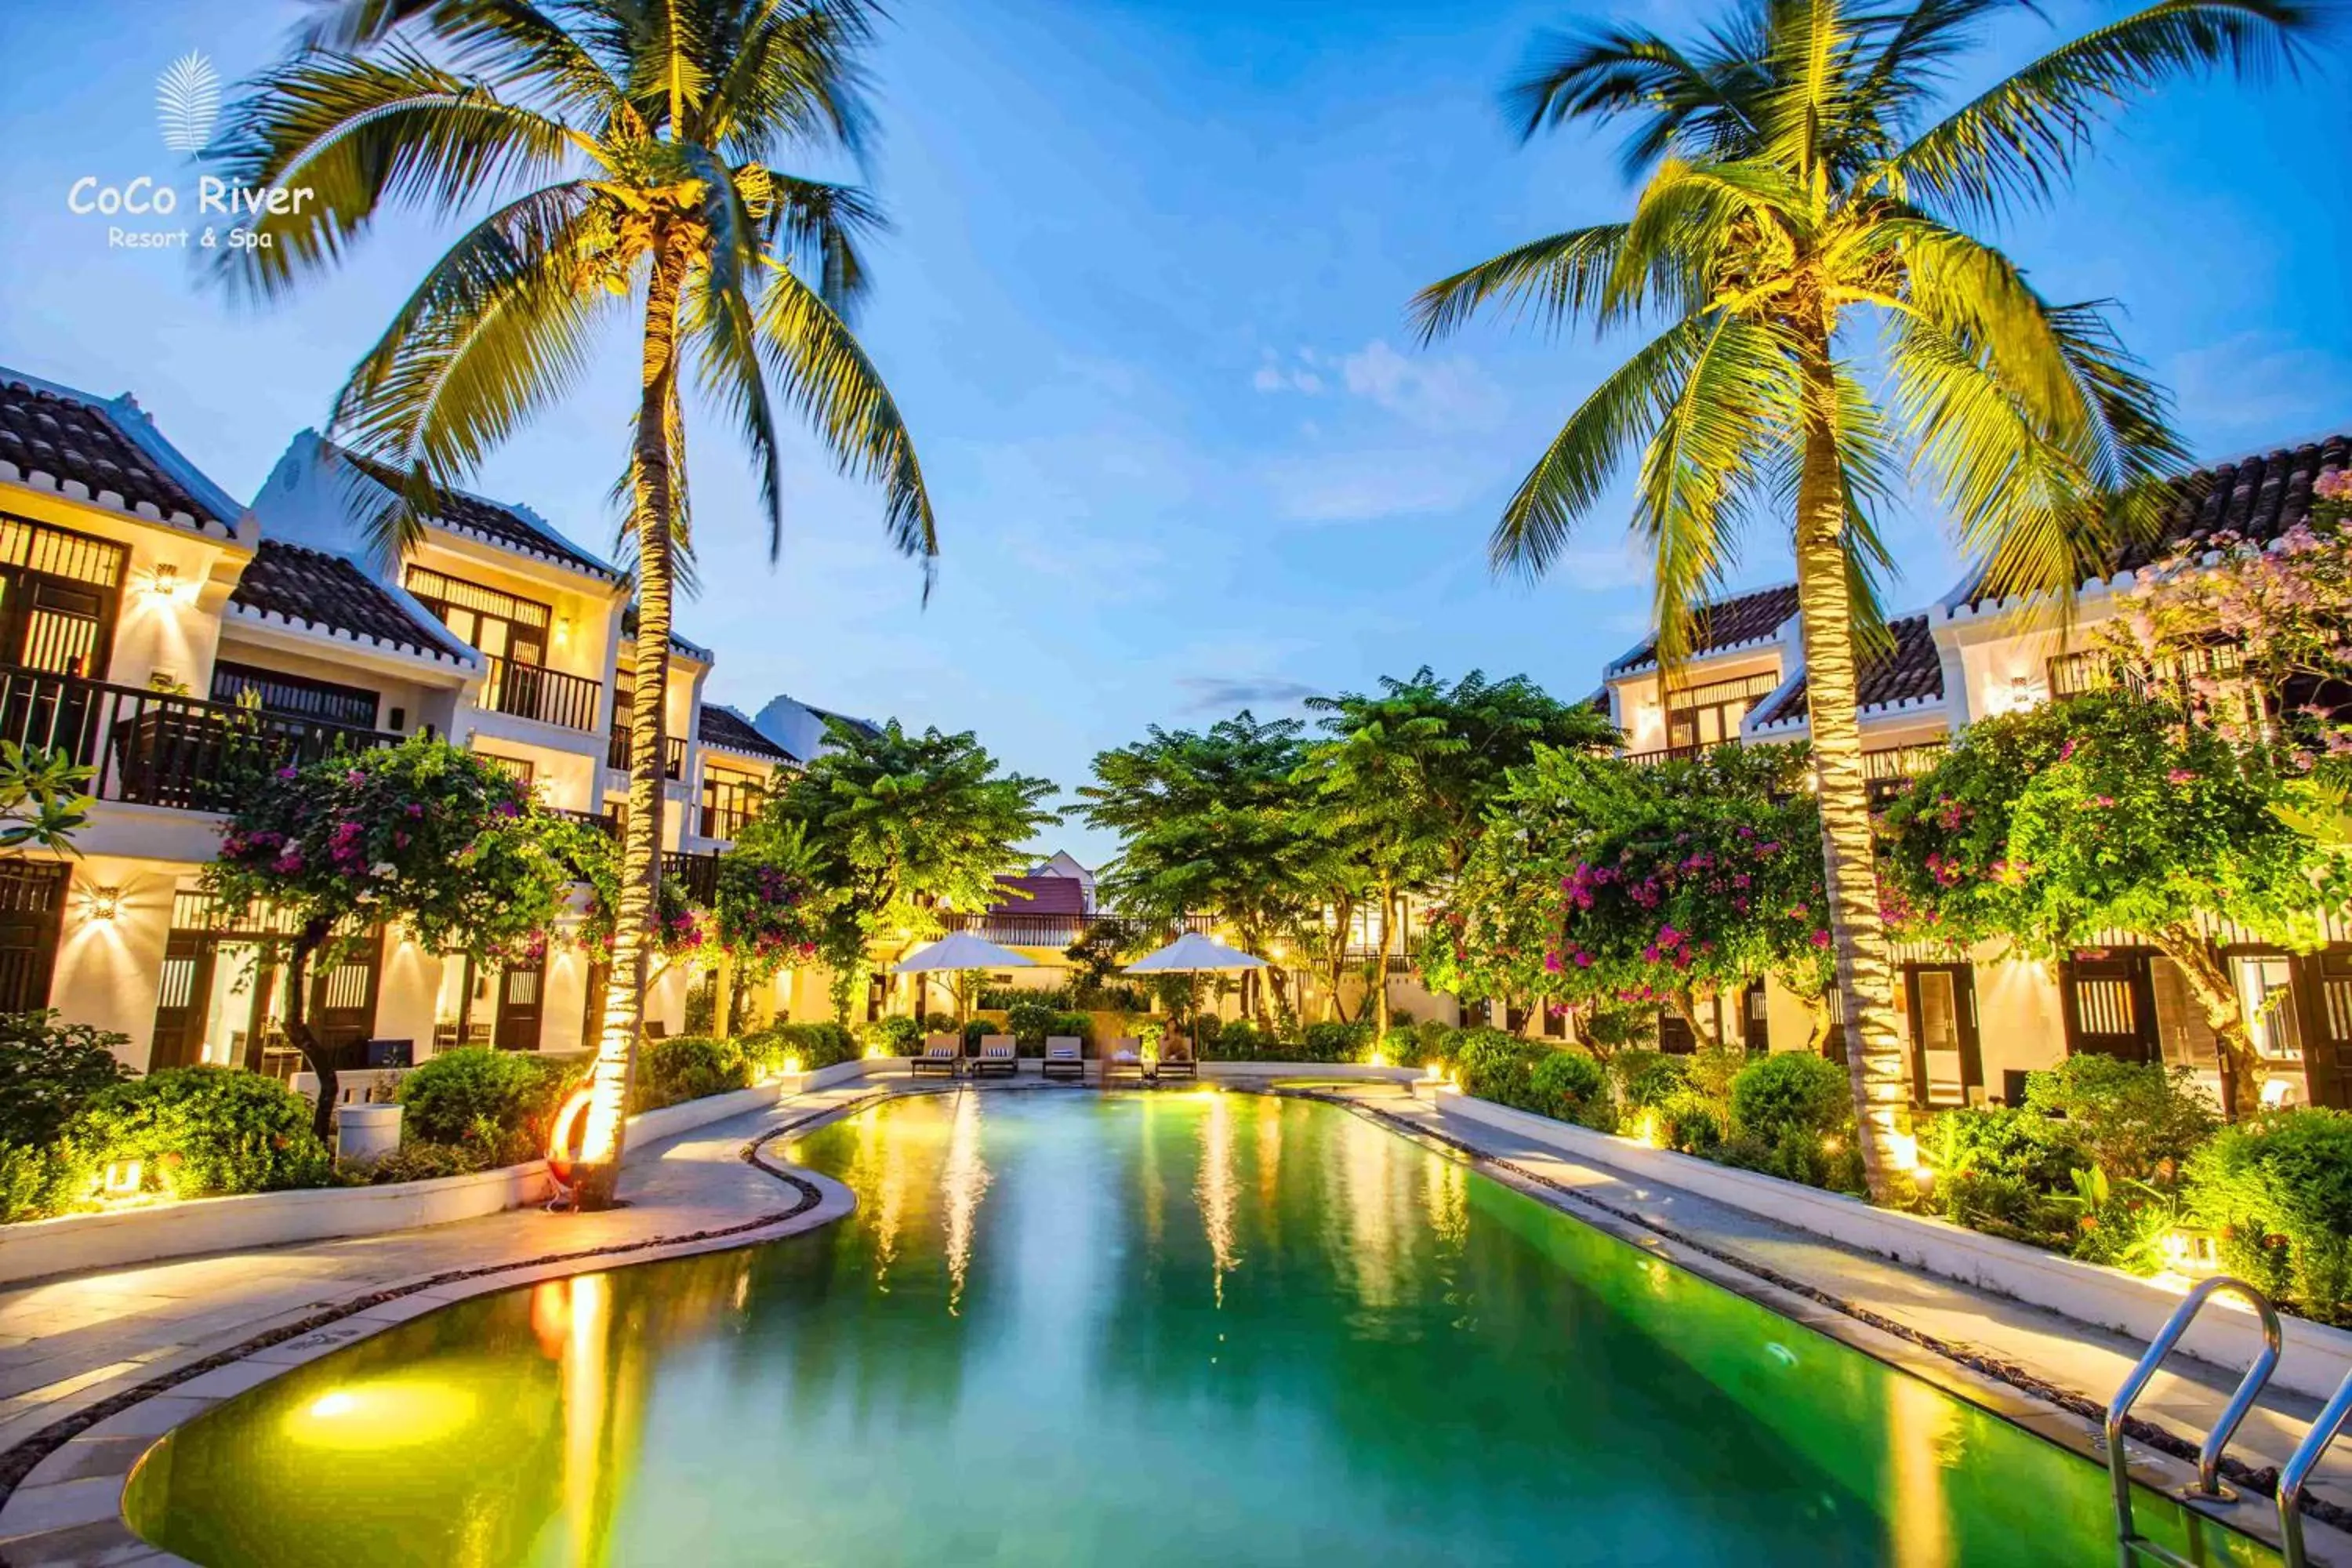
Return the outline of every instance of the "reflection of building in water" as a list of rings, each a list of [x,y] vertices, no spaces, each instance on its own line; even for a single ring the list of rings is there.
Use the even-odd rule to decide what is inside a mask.
[[[1451,1252],[1458,1252],[1466,1241],[1468,1224],[1467,1202],[1468,1173],[1465,1166],[1454,1160],[1433,1156],[1426,1164],[1423,1178],[1423,1195],[1432,1231],[1440,1245]]]
[[[1950,1500],[1946,1494],[1948,1466],[1960,1439],[1961,1405],[1927,1384],[1900,1375],[1886,1380],[1889,1389],[1888,1432],[1891,1461],[1890,1561],[1897,1568],[1949,1568],[1954,1557],[1949,1529]]]
[[[856,1197],[857,1212],[872,1217],[867,1221],[872,1238],[876,1287],[885,1294],[890,1289],[889,1274],[897,1255],[910,1177],[910,1130],[902,1123],[895,1135],[886,1133],[878,1113],[870,1110],[856,1119],[856,1144],[854,1155],[841,1178]]]
[[[945,1225],[947,1257],[950,1278],[949,1312],[957,1316],[970,1267],[976,1216],[992,1178],[982,1155],[981,1095],[966,1090],[957,1094],[947,1158],[942,1174],[942,1190],[946,1202]]]
[[[1328,1142],[1335,1163],[1331,1174],[1342,1195],[1326,1246],[1336,1240],[1334,1266],[1340,1278],[1351,1279],[1362,1304],[1385,1310],[1399,1304],[1410,1237],[1422,1222],[1410,1189],[1415,1167],[1429,1157],[1391,1134],[1351,1121]]]
[[[1200,1125],[1201,1163],[1195,1188],[1212,1258],[1213,1295],[1217,1305],[1222,1309],[1223,1277],[1240,1265],[1234,1239],[1234,1212],[1237,1184],[1236,1147],[1229,1095],[1213,1092],[1205,1097],[1206,1108]]]

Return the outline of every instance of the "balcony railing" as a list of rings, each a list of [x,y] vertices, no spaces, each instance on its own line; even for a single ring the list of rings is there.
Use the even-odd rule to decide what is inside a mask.
[[[667,779],[674,782],[684,777],[687,744],[682,737],[666,735],[664,739],[665,763],[664,773]],[[608,740],[607,766],[614,770],[626,773],[630,767],[630,736],[625,727],[617,727]]]
[[[1623,753],[1622,760],[1635,766],[1653,766],[1666,763],[1694,760],[1703,756],[1713,748],[1702,746],[1680,746],[1656,749],[1643,752]]]
[[[331,754],[399,744],[401,736],[46,672],[0,668],[0,737],[27,747],[63,751],[77,763],[97,770],[87,793],[103,800],[211,812],[231,811],[245,782],[257,774],[310,763]]]
[[[1882,805],[1904,793],[1912,780],[1934,770],[1949,750],[1948,742],[1940,740],[1864,752],[1863,756],[1865,782],[1872,805]]]
[[[667,851],[662,855],[662,877],[681,882],[693,900],[707,907],[714,901],[719,857],[714,853]]]
[[[596,829],[617,841],[621,834],[621,825],[618,817],[611,813],[589,813],[552,807],[547,809],[548,815]]]
[[[941,910],[939,917],[946,931],[967,931],[1003,946],[1064,949],[1084,937],[1107,932],[1118,939],[1140,943],[1160,936],[1172,936],[1176,931],[1208,933],[1214,923],[1209,916],[1188,916],[1177,926],[1108,914],[953,912]]]
[[[482,706],[491,710],[592,733],[597,722],[601,689],[597,681],[538,666],[520,664],[499,656],[483,655],[488,671],[481,700]]]
[[[699,834],[706,838],[732,841],[740,837],[742,831],[758,815],[757,807],[746,805],[728,806],[707,805],[700,807]]]

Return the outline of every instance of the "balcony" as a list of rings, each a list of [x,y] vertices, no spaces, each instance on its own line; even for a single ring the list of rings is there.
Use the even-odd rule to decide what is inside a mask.
[[[1935,769],[1949,750],[1949,742],[1939,740],[1864,752],[1863,757],[1866,788],[1873,806],[1884,806],[1904,793],[1913,780]]]
[[[731,842],[740,837],[742,831],[759,815],[756,805],[719,805],[705,804],[699,809],[699,834],[701,837]]]
[[[681,882],[692,901],[706,907],[714,902],[719,858],[716,853],[666,851],[661,858],[661,874],[665,879]]]
[[[499,656],[482,655],[488,672],[479,703],[487,710],[593,734],[597,722],[602,687],[596,681],[535,665],[520,664]]]
[[[226,812],[234,808],[243,779],[291,765],[303,765],[332,754],[399,744],[398,735],[60,675],[16,668],[0,668],[0,738],[31,748],[63,751],[79,763],[97,770],[86,791],[98,799],[195,811]]]
[[[686,740],[677,736],[664,736],[664,777],[676,783],[684,777],[687,746]],[[625,773],[630,768],[630,736],[625,727],[616,727],[609,738],[607,752],[607,767]]]

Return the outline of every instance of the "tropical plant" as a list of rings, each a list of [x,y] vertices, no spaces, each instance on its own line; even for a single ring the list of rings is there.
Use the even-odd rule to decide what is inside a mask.
[[[1947,936],[1962,941],[2005,938],[2033,957],[2057,957],[2117,929],[2140,933],[2174,963],[2216,1037],[2236,1106],[2259,1104],[2261,1065],[2236,989],[2207,921],[2225,918],[2261,939],[2294,951],[2313,951],[2324,942],[2318,908],[2345,867],[2282,821],[2273,809],[2287,797],[2263,749],[2242,747],[2159,700],[2112,689],[1971,723],[1942,760],[1885,815],[1889,879]]]
[[[817,949],[833,972],[835,1019],[845,1023],[851,996],[862,991],[869,951],[887,935],[938,933],[938,909],[984,910],[1003,896],[998,878],[1022,864],[1021,846],[1059,817],[1040,804],[1055,791],[1048,780],[999,772],[997,763],[971,732],[908,734],[896,721],[877,730],[835,719],[830,725],[826,750],[762,805],[763,831],[798,832],[809,858],[809,874],[825,897]]]
[[[379,923],[398,921],[427,955],[509,959],[540,950],[571,885],[571,869],[547,839],[549,820],[533,806],[528,789],[490,762],[440,740],[415,734],[397,746],[333,755],[257,777],[242,789],[223,836],[218,858],[204,868],[201,886],[225,910],[268,909],[290,927],[291,936],[271,940],[285,950],[288,990],[283,1028],[319,1080],[314,1127],[325,1138],[336,1100],[337,1062],[308,1025],[310,962]]]
[[[94,1094],[61,1131],[59,1142],[69,1175],[63,1188],[72,1202],[95,1190],[105,1165],[117,1162],[138,1161],[140,1190],[182,1199],[323,1185],[332,1167],[327,1146],[310,1126],[310,1109],[283,1083],[264,1075],[219,1066],[168,1068],[115,1084]]]
[[[681,383],[689,344],[709,401],[736,423],[756,468],[772,556],[780,545],[783,484],[779,416],[800,415],[843,468],[879,480],[891,544],[929,565],[938,550],[930,500],[898,409],[849,324],[868,280],[859,245],[880,221],[866,194],[782,165],[858,150],[868,123],[858,66],[875,16],[866,0],[581,0],[545,9],[529,0],[334,0],[229,115],[211,166],[242,186],[308,188],[314,199],[257,211],[246,243],[222,247],[219,268],[235,288],[272,298],[337,262],[388,207],[407,204],[436,215],[493,205],[433,267],[337,395],[336,432],[401,477],[397,499],[372,525],[387,560],[415,538],[443,489],[465,480],[491,449],[583,376],[609,318],[635,302],[639,368],[625,483],[638,593],[624,894],[588,1120],[580,1202],[602,1207],[616,1178],[659,883],[669,630],[678,556],[690,548]]]
[[[34,1148],[48,1142],[89,1098],[131,1074],[116,1052],[129,1045],[129,1037],[82,1024],[66,1024],[54,1009],[0,1016],[0,1144]]]
[[[81,791],[96,772],[94,767],[75,763],[67,751],[27,748],[13,741],[0,740],[0,849],[18,849],[29,845],[65,854],[74,853],[72,839],[86,825],[92,798]]]
[[[736,842],[720,858],[716,879],[713,935],[739,977],[764,981],[782,968],[805,963],[815,956],[824,931],[824,896],[816,885],[817,862],[800,824],[781,825],[762,816],[743,826]]]
[[[1895,1195],[1907,1092],[1875,880],[1856,710],[1857,648],[1881,624],[1872,583],[1887,563],[1873,516],[1908,455],[1948,507],[1986,594],[2068,593],[2123,540],[2154,534],[2161,482],[2184,465],[2163,405],[2095,306],[2045,301],[2012,260],[1967,230],[2048,198],[2115,109],[2168,79],[2218,68],[2252,70],[2293,58],[2310,12],[2294,0],[2165,0],[2071,41],[1955,106],[1941,102],[1949,80],[2004,0],[1748,2],[1686,47],[1639,26],[1605,26],[1555,39],[1507,99],[1525,136],[1571,123],[1631,121],[1624,171],[1643,183],[1632,217],[1537,239],[1431,286],[1414,302],[1424,341],[1451,332],[1490,304],[1532,313],[1545,327],[1665,324],[1580,404],[1506,506],[1490,544],[1495,564],[1537,575],[1559,560],[1575,524],[1599,508],[1625,454],[1641,451],[1633,526],[1654,553],[1658,667],[1666,679],[1690,648],[1693,608],[1727,573],[1741,521],[1777,514],[1791,521],[1825,869],[1865,1170],[1874,1196]],[[1883,327],[1874,352],[1860,338],[1871,319]]]
[[[560,1103],[579,1076],[575,1063],[535,1053],[496,1050],[487,1047],[468,1047],[439,1051],[403,1078],[395,1094],[404,1110],[403,1137],[436,1144],[470,1146],[500,1162],[530,1159],[544,1150]]]
[[[2268,1113],[2222,1129],[2200,1149],[2188,1167],[2191,1213],[2219,1232],[2222,1264],[2317,1321],[2352,1326],[2352,1113],[2320,1108]]]

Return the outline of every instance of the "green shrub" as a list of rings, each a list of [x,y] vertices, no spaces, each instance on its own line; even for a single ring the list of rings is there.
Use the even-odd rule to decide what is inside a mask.
[[[2027,1075],[2026,1110],[2063,1119],[2082,1152],[2114,1182],[2134,1180],[2168,1185],[2176,1182],[2180,1166],[2218,1126],[2218,1116],[2186,1066],[2168,1070],[2158,1064],[2134,1064],[2094,1052],[2070,1057],[2057,1068]]]
[[[1669,1095],[1654,1108],[1654,1125],[1660,1144],[1687,1153],[1711,1157],[1726,1141],[1726,1116],[1721,1101],[1686,1087]]]
[[[1301,1031],[1293,1058],[1303,1062],[1329,1064],[1368,1061],[1373,1039],[1373,1025],[1364,1021],[1347,1023],[1328,1021],[1309,1024]]]
[[[1042,1047],[1043,1041],[1055,1028],[1058,1014],[1055,1006],[1042,1001],[1024,1000],[1012,1005],[1007,1012],[1006,1028],[1022,1046]]]
[[[2264,1115],[2221,1129],[2188,1163],[2187,1194],[2192,1215],[2219,1232],[2221,1258],[2227,1270],[2250,1279],[2306,1317],[2352,1327],[2352,1112],[2300,1108]]]
[[[48,1143],[89,1097],[130,1076],[130,1069],[114,1055],[114,1047],[127,1046],[129,1037],[83,1025],[64,1025],[53,1010],[0,1016],[0,1144],[36,1148]]]
[[[1636,1047],[1620,1050],[1609,1059],[1608,1066],[1622,1112],[1631,1113],[1658,1106],[1687,1085],[1687,1071],[1682,1059],[1655,1050]]]
[[[1935,1199],[1946,1217],[1979,1232],[2055,1250],[2067,1250],[2075,1233],[2074,1210],[2049,1191],[2012,1173],[1998,1169],[1970,1167],[1937,1176]]]
[[[911,1016],[893,1015],[866,1026],[866,1037],[869,1044],[880,1048],[884,1054],[894,1057],[909,1057],[919,1053],[924,1030],[920,1021]]]
[[[1073,1010],[1055,1014],[1046,1032],[1049,1036],[1076,1037],[1084,1045],[1093,1043],[1094,1019],[1087,1012]]]
[[[2074,1126],[2021,1108],[1983,1107],[1949,1110],[1937,1114],[1919,1128],[1919,1149],[1924,1161],[1939,1173],[1939,1192],[1951,1177],[1982,1175],[2021,1184],[2044,1195],[2066,1190],[2073,1171],[2087,1163],[2087,1157],[2074,1139]]]
[[[948,1034],[956,1032],[959,1026],[955,1017],[951,1013],[935,1012],[925,1016],[921,1031],[925,1034]]]
[[[651,1041],[643,1049],[633,1093],[633,1110],[644,1111],[751,1087],[754,1068],[740,1042],[691,1036]]]
[[[1764,1143],[1776,1145],[1791,1133],[1809,1138],[1815,1142],[1840,1132],[1851,1120],[1851,1092],[1847,1069],[1810,1052],[1787,1052],[1759,1058],[1741,1070],[1733,1080],[1730,1096],[1732,1118],[1741,1133]]]
[[[976,1018],[965,1024],[961,1031],[964,1054],[968,1056],[975,1054],[982,1038],[990,1035],[1002,1032],[1002,1026],[994,1021]]]
[[[496,1152],[478,1143],[446,1144],[404,1139],[397,1151],[364,1169],[341,1173],[350,1184],[374,1185],[469,1174],[492,1167]]]
[[[94,1189],[108,1163],[133,1159],[142,1162],[142,1189],[180,1198],[272,1191],[324,1184],[332,1164],[327,1147],[312,1133],[310,1104],[277,1079],[237,1068],[191,1067],[167,1069],[115,1084],[93,1095],[61,1132],[60,1142],[68,1169],[67,1196],[74,1203]]]
[[[1536,1102],[1532,1074],[1536,1064],[1552,1052],[1549,1047],[1486,1026],[1462,1031],[1456,1055],[1456,1069],[1463,1090],[1491,1102],[1529,1110],[1541,1110]]]
[[[402,1079],[396,1096],[404,1107],[403,1135],[427,1142],[478,1144],[492,1152],[494,1164],[531,1159],[544,1150],[553,1117],[583,1068],[577,1062],[525,1052],[502,1051],[485,1047],[467,1047],[436,1053]]]
[[[782,1073],[794,1061],[804,1073],[858,1058],[861,1054],[856,1037],[847,1026],[831,1020],[808,1023],[776,1022],[740,1039],[739,1043],[755,1075]],[[894,1031],[891,1043],[906,1037],[905,1055],[919,1050],[919,1033],[910,1037]],[[898,1024],[910,1026],[912,1020],[900,1018]],[[952,1032],[951,1023],[940,1032]]]
[[[1593,1050],[1608,1058],[1623,1049],[1655,1050],[1658,1036],[1658,1009],[1653,1005],[1619,1005],[1596,1004],[1584,1016],[1579,1024],[1579,1035]]]
[[[63,1199],[61,1189],[67,1167],[52,1148],[0,1144],[0,1225],[37,1218],[55,1211]]]
[[[1528,1072],[1528,1094],[1543,1114],[1602,1131],[1614,1131],[1617,1118],[1605,1071],[1597,1060],[1580,1051],[1553,1048],[1534,1060]]]
[[[1718,1106],[1727,1108],[1731,1086],[1738,1075],[1755,1059],[1746,1049],[1734,1046],[1707,1046],[1681,1059],[1687,1086],[1697,1094]]]
[[[1260,1030],[1253,1022],[1244,1019],[1225,1023],[1213,1031],[1204,1030],[1200,1043],[1202,1059],[1230,1061],[1255,1061],[1284,1058],[1285,1052],[1277,1037]]]

